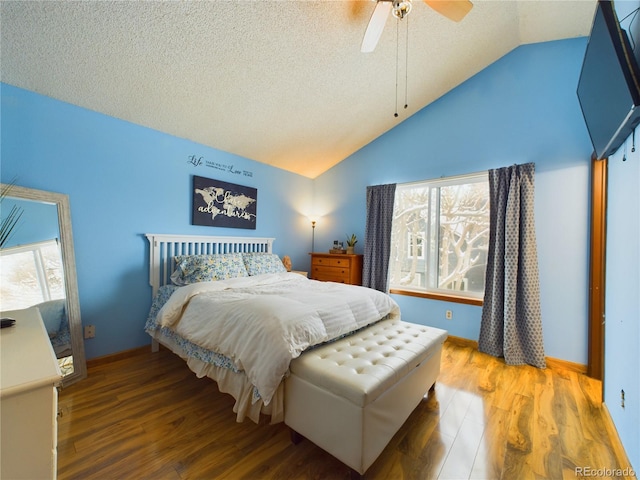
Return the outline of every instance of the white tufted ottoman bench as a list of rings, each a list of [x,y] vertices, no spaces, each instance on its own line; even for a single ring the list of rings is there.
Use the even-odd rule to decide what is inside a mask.
[[[409,323],[395,319],[380,322],[353,335],[306,352],[290,364],[290,375],[285,381],[285,410],[284,421],[293,431],[292,438],[305,437],[362,475],[376,459],[434,383],[439,373],[442,345],[448,335],[445,330]]]

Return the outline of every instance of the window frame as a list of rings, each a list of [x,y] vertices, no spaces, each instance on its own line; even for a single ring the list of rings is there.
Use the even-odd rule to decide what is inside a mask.
[[[483,305],[484,292],[478,295],[457,293],[453,290],[433,288],[412,287],[408,286],[402,287],[390,285],[389,293],[398,295],[411,296],[449,302],[481,306]],[[436,191],[440,192],[439,188],[449,186],[482,182],[483,176],[488,185],[488,170],[469,174],[445,177],[438,179],[418,181],[398,184],[397,189],[409,188],[422,185],[429,188],[431,192]],[[429,241],[430,235],[438,235],[440,223],[440,194],[436,195],[434,199],[430,193],[428,202],[435,202],[436,213],[434,218],[435,226],[432,221],[426,222],[422,248],[423,256],[426,260],[429,255],[426,251],[429,247]],[[434,267],[426,267],[424,273],[428,275],[429,268]],[[440,250],[440,240],[439,235],[437,249]],[[389,272],[393,268],[390,264]],[[411,232],[406,232],[411,236]],[[410,240],[409,236],[406,241]]]

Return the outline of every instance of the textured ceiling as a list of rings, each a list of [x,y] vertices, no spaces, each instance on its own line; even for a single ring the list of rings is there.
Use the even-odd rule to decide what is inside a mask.
[[[1,81],[15,86],[313,178],[339,162],[521,44],[589,35],[596,0],[473,1],[474,8],[461,23],[451,22],[417,0],[408,18],[408,48],[405,52],[406,24],[397,29],[395,19],[390,16],[375,52],[367,54],[360,53],[361,40],[376,2],[368,1],[1,1]],[[396,60],[399,47],[398,119],[393,116],[396,108]],[[403,110],[406,77],[408,108]]]

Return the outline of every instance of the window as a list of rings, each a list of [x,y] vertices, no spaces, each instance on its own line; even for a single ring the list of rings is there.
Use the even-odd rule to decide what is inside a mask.
[[[418,232],[417,234],[412,232],[407,232],[407,248],[410,257],[415,257],[419,259],[424,259],[423,246],[424,232]]]
[[[45,301],[65,298],[65,291],[61,252],[57,240],[51,240],[21,246],[3,249],[0,258],[0,294],[3,310],[22,309]]]
[[[480,174],[398,185],[396,189],[392,230],[392,248],[389,268],[390,272],[390,286],[391,290],[482,299],[484,292],[484,281],[489,239],[489,194],[488,175]]]

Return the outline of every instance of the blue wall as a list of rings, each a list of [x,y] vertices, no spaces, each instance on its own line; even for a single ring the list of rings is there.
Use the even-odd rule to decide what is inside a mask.
[[[304,177],[45,97],[1,83],[1,140],[2,182],[14,180],[21,186],[69,194],[83,325],[96,325],[96,338],[84,341],[88,359],[148,344],[150,339],[143,329],[150,302],[148,270],[148,245],[143,233],[178,233],[208,235],[241,235],[277,237],[273,248],[279,255],[291,255],[294,268],[307,268],[312,233],[306,217],[312,201],[312,181]],[[192,175],[197,175],[258,188],[258,214],[256,231],[195,226],[190,225]],[[187,161],[193,155],[203,159],[203,164],[197,167]],[[229,173],[229,168],[247,172],[251,175]]]
[[[638,473],[640,466],[640,371],[640,278],[640,144],[632,153],[632,138],[608,159],[608,185],[606,279],[605,367],[604,388],[604,399],[632,464]],[[621,390],[625,391],[625,407],[621,403]]]
[[[582,364],[587,364],[587,336],[589,165],[592,148],[579,106],[576,89],[587,39],[581,38],[519,47],[428,107],[419,112],[316,179],[315,208],[326,215],[318,222],[315,245],[328,247],[333,238],[343,239],[345,233],[355,232],[359,238],[364,239],[366,185],[407,182],[482,171],[518,163],[536,162],[536,224],[539,260],[541,297],[546,355]],[[406,320],[446,328],[452,335],[477,340],[482,308],[412,297],[395,295]],[[453,320],[445,320],[445,310],[453,310]],[[355,249],[361,252],[363,241]]]

